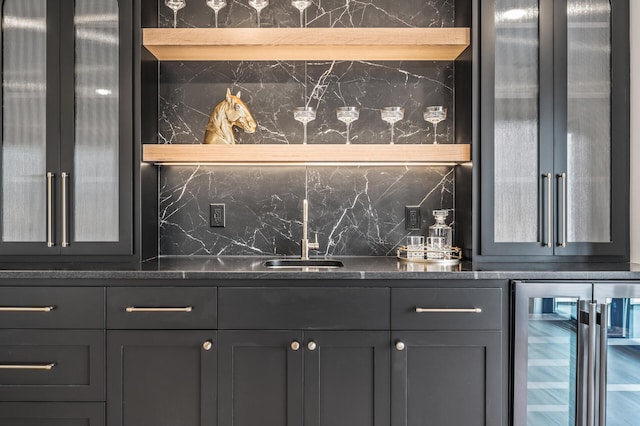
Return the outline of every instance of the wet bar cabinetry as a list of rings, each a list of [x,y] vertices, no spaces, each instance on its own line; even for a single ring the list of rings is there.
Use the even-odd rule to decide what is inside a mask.
[[[392,424],[414,425],[422,418],[434,418],[443,426],[473,425],[484,426],[506,425],[505,312],[506,281],[450,281],[445,284],[422,283],[430,288],[383,287],[380,282],[370,286],[344,281],[328,281],[323,287],[304,280],[287,281],[287,285],[263,286],[252,280],[241,283],[217,281],[218,287],[203,287],[201,282],[115,280],[110,283],[88,282],[96,287],[17,287],[0,287],[0,320],[0,418],[83,418],[92,415],[90,426],[134,426],[150,424],[161,426],[247,425],[259,422],[267,426],[300,425],[388,426]],[[460,397],[465,399],[466,409],[459,411]]]
[[[483,107],[480,112],[481,136],[479,181],[481,217],[475,224],[474,260],[543,259],[561,261],[592,258],[627,261],[629,246],[629,37],[628,0],[599,1],[494,0],[482,2],[481,15],[482,28],[480,97]]]
[[[133,57],[133,2],[129,0],[7,0],[2,2],[2,95],[2,137],[0,191],[0,255],[28,259],[63,256],[78,259],[86,255],[120,256],[120,260],[132,254],[133,234],[133,172],[132,151],[133,127],[132,73]]]

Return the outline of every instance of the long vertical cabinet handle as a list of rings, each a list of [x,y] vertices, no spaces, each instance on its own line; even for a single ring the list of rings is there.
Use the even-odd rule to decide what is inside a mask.
[[[62,189],[61,202],[62,222],[61,226],[62,230],[61,244],[63,248],[69,246],[68,235],[68,179],[69,175],[65,172],[61,172],[61,185]]]
[[[559,245],[564,248],[567,246],[567,207],[566,203],[567,187],[567,173],[562,173],[557,176],[560,178],[562,191],[561,196],[561,215],[562,225],[561,240]]]
[[[47,247],[53,247],[55,244],[54,238],[53,211],[53,189],[55,174],[51,172],[47,172],[46,177],[46,194],[47,200],[46,198],[47,207],[46,205],[47,213]]]
[[[552,235],[552,222],[553,224],[552,215],[552,174],[548,172],[547,177],[547,218],[548,234],[547,247],[551,248],[553,239]]]
[[[586,393],[587,385],[586,383],[588,374],[586,368],[588,353],[587,345],[588,339],[588,330],[589,318],[588,303],[583,300],[579,301],[578,312],[577,327],[578,331],[577,336],[576,385],[576,425],[581,426],[585,426],[586,404]]]
[[[597,304],[593,302],[588,303],[589,311],[588,344],[587,369],[587,417],[586,426],[595,426],[595,413],[596,369],[596,349],[597,331],[596,327],[597,323]]]
[[[605,303],[600,305],[600,319],[599,324],[600,330],[599,355],[600,363],[599,361],[598,394],[598,426],[606,426],[606,413],[607,391],[607,363],[608,341],[608,305]]]

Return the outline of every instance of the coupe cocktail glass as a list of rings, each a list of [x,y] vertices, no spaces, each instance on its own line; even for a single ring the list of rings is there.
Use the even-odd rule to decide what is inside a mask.
[[[249,0],[249,5],[254,8],[257,12],[257,21],[258,29],[260,26],[260,14],[262,9],[266,8],[269,4],[269,0]]]
[[[404,108],[396,106],[394,107],[385,107],[380,110],[382,120],[389,123],[391,128],[391,139],[390,144],[394,144],[394,133],[395,123],[403,119],[404,117]]]
[[[316,112],[315,108],[306,106],[308,107],[298,107],[294,108],[293,113],[294,119],[302,123],[303,125],[303,144],[307,144],[307,124],[312,121],[316,119]]]
[[[358,119],[360,110],[358,107],[350,106],[346,106],[344,107],[338,107],[336,111],[337,119],[345,123],[346,125],[346,144],[350,144],[350,124]]]
[[[173,23],[173,28],[177,28],[177,13],[178,11],[186,6],[186,0],[165,0],[165,5],[170,8],[173,12],[174,16]]]
[[[306,9],[312,4],[312,0],[292,0],[292,5],[299,10],[300,14],[300,27],[303,28],[304,26],[303,14]]]
[[[220,10],[227,6],[227,1],[225,0],[206,0],[206,1],[207,6],[213,9],[215,17],[215,27],[218,28],[218,14]]]
[[[437,139],[437,124],[442,121],[446,119],[447,113],[447,108],[442,106],[430,106],[425,108],[424,113],[424,120],[433,124],[434,128],[434,144],[438,144]]]

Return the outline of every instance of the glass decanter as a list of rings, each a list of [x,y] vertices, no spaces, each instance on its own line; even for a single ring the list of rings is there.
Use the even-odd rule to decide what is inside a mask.
[[[435,219],[435,224],[429,226],[428,232],[430,237],[442,237],[444,240],[443,245],[443,249],[447,250],[452,247],[452,227],[446,224],[446,220],[448,216],[448,210],[434,210],[433,215]]]

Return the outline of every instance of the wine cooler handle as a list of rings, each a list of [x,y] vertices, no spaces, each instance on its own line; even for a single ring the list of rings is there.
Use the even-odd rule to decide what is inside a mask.
[[[587,426],[595,426],[595,409],[596,375],[596,363],[597,317],[597,304],[593,302],[589,302],[588,306],[589,310],[589,319],[588,338],[587,373]]]
[[[606,414],[607,392],[607,363],[608,341],[608,305],[605,303],[600,305],[600,338],[599,357],[600,361],[599,365],[598,392],[598,426],[606,426]]]
[[[588,302],[581,299],[578,303],[578,310],[577,329],[578,327],[577,346],[576,375],[577,386],[576,391],[576,425],[583,426],[586,424],[585,419],[586,390],[587,388],[586,383],[587,377],[585,366],[587,362],[588,354],[586,342],[588,341],[588,320],[589,316],[588,307]]]

